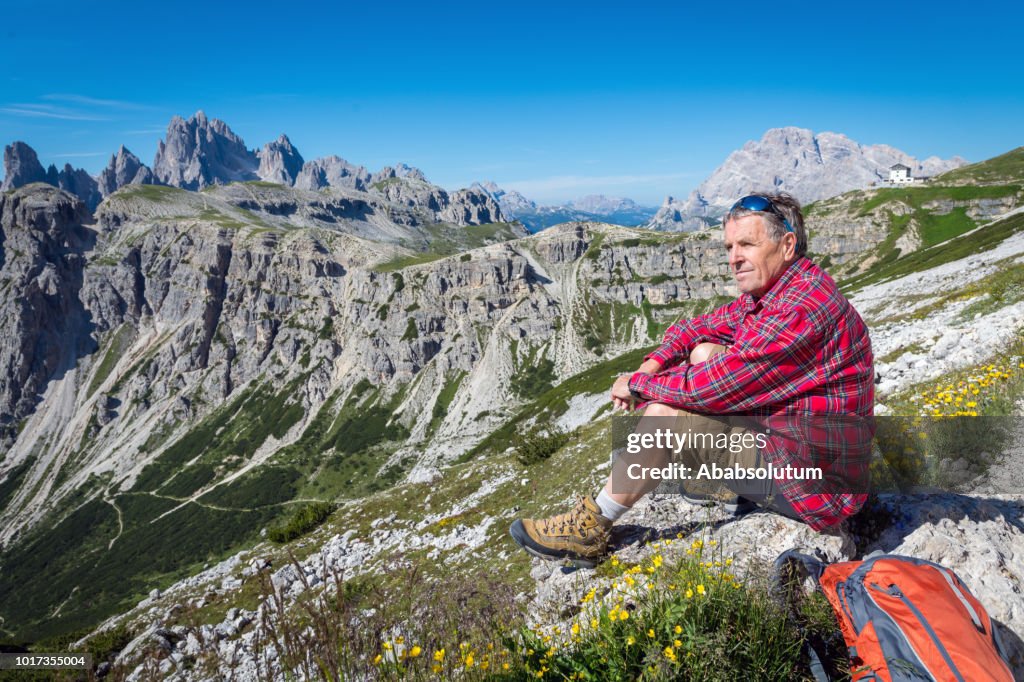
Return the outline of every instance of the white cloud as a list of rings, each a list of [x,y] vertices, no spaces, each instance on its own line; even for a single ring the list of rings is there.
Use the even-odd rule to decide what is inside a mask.
[[[70,153],[56,153],[47,155],[46,158],[66,158],[89,157],[105,156],[109,154],[108,152],[72,152]]]
[[[82,95],[57,93],[53,94],[42,95],[42,99],[46,100],[68,102],[83,105],[97,107],[103,107],[123,109],[144,109],[149,107],[131,102],[119,100],[112,100],[96,98]]]
[[[109,120],[108,118],[89,115],[46,108],[42,105],[26,105],[32,108],[27,108],[25,104],[21,106],[14,106],[0,107],[0,112],[34,118],[47,118],[65,120],[90,121],[102,121]]]
[[[123,131],[123,134],[128,135],[147,135],[163,133],[167,130],[166,126],[156,126],[151,128],[139,129]]]

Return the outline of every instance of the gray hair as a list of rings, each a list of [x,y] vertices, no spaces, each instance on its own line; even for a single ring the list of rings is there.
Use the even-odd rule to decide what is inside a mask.
[[[794,196],[784,192],[770,193],[751,193],[768,199],[790,224],[796,237],[796,243],[795,256],[804,256],[807,252],[807,238],[801,206]],[[781,218],[777,215],[769,211],[754,211],[738,206],[724,216],[722,222],[723,227],[729,221],[749,215],[757,215],[762,217],[768,237],[777,244],[788,231]]]

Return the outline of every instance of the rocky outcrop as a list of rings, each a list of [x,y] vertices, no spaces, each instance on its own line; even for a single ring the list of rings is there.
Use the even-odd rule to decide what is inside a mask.
[[[173,117],[168,127],[165,140],[160,141],[152,172],[161,183],[190,190],[198,190],[213,184],[223,184],[234,181],[246,181],[259,179],[257,172],[259,164],[256,154],[247,149],[242,138],[233,133],[225,123],[218,119],[209,119],[201,110],[187,120],[177,116]]]
[[[8,191],[35,182],[47,182],[55,185],[56,181],[50,182],[46,171],[40,163],[37,154],[27,143],[16,141],[10,145],[5,146],[4,153],[4,178],[0,187],[0,191]]]
[[[310,161],[305,163],[295,180],[294,184],[296,188],[308,190],[318,190],[328,187],[348,188],[365,192],[369,187],[371,175],[364,167],[355,165],[337,156],[330,156]]]
[[[482,183],[474,182],[469,189],[478,189],[488,194],[498,203],[504,216],[509,220],[516,219],[523,215],[531,214],[537,210],[537,204],[529,200],[516,190],[506,191],[491,181]]]
[[[69,164],[65,164],[64,168],[58,173],[57,187],[79,197],[90,211],[94,210],[103,198],[97,181],[83,169],[75,169]]]
[[[447,205],[437,213],[439,220],[461,226],[500,222],[504,220],[498,204],[485,194],[469,189],[461,189],[447,195]]]
[[[154,184],[156,180],[150,168],[144,165],[137,156],[121,145],[116,153],[111,158],[107,166],[100,174],[98,182],[99,190],[104,197],[108,196],[124,186],[135,184]]]
[[[295,184],[297,178],[303,169],[304,162],[302,157],[286,135],[282,134],[276,141],[267,143],[257,155],[259,159],[259,167],[257,173],[262,180],[291,186]]]
[[[84,170],[74,168],[67,163],[60,171],[52,163],[45,171],[39,162],[35,151],[28,145],[22,142],[15,142],[5,147],[4,160],[5,177],[0,189],[7,191],[35,182],[43,182],[66,191],[82,200],[90,212],[102,201],[102,195],[97,181]]]
[[[931,157],[922,161],[888,145],[861,145],[841,134],[829,132],[815,133],[806,129],[788,127],[768,130],[760,141],[751,141],[735,152],[683,201],[668,197],[649,225],[658,230],[698,230],[701,224],[717,219],[740,197],[751,192],[788,191],[805,203],[834,196],[850,190],[864,188],[887,181],[889,167],[899,162],[910,167],[915,177],[929,176],[964,165],[966,161],[958,157],[947,160]]]
[[[94,351],[95,345],[90,336],[92,323],[80,300],[85,264],[84,252],[92,245],[93,233],[82,225],[88,218],[86,207],[79,199],[57,188],[36,184],[0,196],[0,224],[2,244],[0,251],[0,276],[4,292],[0,305],[0,321],[5,331],[0,349],[0,428],[9,439],[12,425],[31,413],[49,381],[72,368],[81,356]]]
[[[391,176],[385,179],[376,181],[371,188],[374,192],[381,194],[390,202],[411,208],[427,211],[434,220],[462,226],[504,221],[500,208],[493,198],[484,192],[474,189],[462,189],[450,194],[440,187],[419,179],[412,174],[401,176],[394,175],[394,170],[386,167],[385,171]]]
[[[412,180],[423,182],[428,182],[426,177],[420,169],[409,166],[403,163],[400,163],[395,166],[386,166],[376,173],[372,174],[371,183],[375,183],[385,181],[394,178],[406,178]]]

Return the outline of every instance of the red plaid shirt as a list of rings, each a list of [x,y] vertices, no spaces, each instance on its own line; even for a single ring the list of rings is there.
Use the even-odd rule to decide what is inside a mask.
[[[662,345],[647,357],[656,359],[664,369],[654,375],[635,373],[628,382],[631,390],[648,400],[702,414],[793,415],[840,415],[869,418],[873,411],[873,358],[867,328],[858,313],[839,291],[833,279],[804,256],[790,265],[769,291],[758,299],[747,293],[712,313],[675,323],[667,330]],[[860,509],[867,497],[862,493],[811,493],[795,481],[777,482],[791,505],[816,531],[835,524]],[[728,350],[694,366],[686,363],[690,352],[702,341],[729,346]]]

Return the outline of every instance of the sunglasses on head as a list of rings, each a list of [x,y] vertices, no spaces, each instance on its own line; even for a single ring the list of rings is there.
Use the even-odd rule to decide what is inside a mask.
[[[757,212],[769,212],[779,217],[782,221],[787,231],[791,233],[795,233],[795,231],[781,211],[775,206],[771,200],[763,196],[757,195],[748,195],[735,203],[730,210],[730,213],[738,208],[741,208]]]

